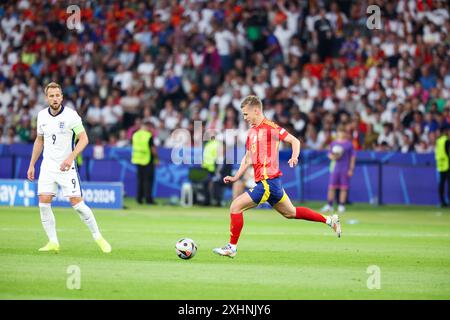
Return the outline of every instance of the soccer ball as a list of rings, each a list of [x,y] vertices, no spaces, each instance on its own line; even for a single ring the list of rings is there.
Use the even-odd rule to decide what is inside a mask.
[[[342,146],[340,145],[334,145],[332,148],[332,153],[337,155],[340,156],[343,154],[344,150]]]
[[[193,240],[188,238],[183,238],[178,241],[177,242],[175,246],[175,251],[179,258],[184,259],[190,259],[195,256],[195,255],[197,251],[197,246]]]

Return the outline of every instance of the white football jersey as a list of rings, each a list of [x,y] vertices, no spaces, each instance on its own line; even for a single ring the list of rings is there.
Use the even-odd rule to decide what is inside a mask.
[[[44,142],[43,159],[41,167],[51,171],[60,172],[60,165],[70,154],[73,151],[74,147],[75,134],[73,130],[76,127],[82,125],[82,120],[75,110],[62,106],[60,112],[55,116],[50,113],[50,109],[49,107],[40,111],[37,118],[37,134],[44,137]]]

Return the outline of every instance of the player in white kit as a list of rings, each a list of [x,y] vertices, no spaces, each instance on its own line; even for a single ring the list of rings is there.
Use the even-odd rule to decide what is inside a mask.
[[[56,232],[55,218],[51,208],[52,199],[56,195],[59,185],[64,196],[69,198],[72,207],[76,210],[91,232],[95,240],[103,252],[107,253],[111,252],[111,247],[101,234],[92,211],[83,201],[79,177],[75,160],[77,156],[88,145],[88,137],[83,127],[81,118],[74,110],[62,105],[63,97],[62,90],[59,84],[52,82],[46,86],[45,91],[46,99],[49,107],[39,112],[37,120],[37,137],[34,144],[30,163],[27,175],[29,180],[33,181],[35,177],[35,164],[43,150],[43,155],[38,182],[38,188],[39,206],[42,224],[49,239],[48,243],[38,251],[59,251],[59,243]],[[74,145],[75,137],[78,137],[78,143]]]

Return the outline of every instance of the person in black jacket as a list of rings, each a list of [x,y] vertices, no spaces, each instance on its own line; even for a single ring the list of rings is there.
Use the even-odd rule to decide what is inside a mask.
[[[332,26],[330,22],[326,17],[326,12],[325,8],[320,8],[320,17],[314,24],[314,29],[315,31],[313,35],[314,39],[317,44],[317,50],[322,61],[326,58],[332,55],[333,35],[333,31]]]

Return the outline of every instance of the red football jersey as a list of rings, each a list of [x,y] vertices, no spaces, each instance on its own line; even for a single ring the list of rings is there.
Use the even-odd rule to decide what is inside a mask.
[[[279,148],[279,142],[285,139],[288,134],[288,132],[273,122],[268,120],[265,118],[260,125],[251,128],[248,133],[246,145],[246,150],[250,152],[251,159],[254,170],[255,182],[266,179],[272,179],[283,175],[279,168],[279,156],[278,152]]]

